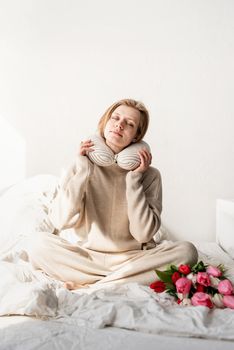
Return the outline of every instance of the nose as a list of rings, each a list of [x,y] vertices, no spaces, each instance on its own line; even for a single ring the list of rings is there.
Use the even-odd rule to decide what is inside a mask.
[[[122,121],[119,120],[117,121],[115,126],[117,127],[115,128],[118,128],[122,130],[123,130],[124,125]]]

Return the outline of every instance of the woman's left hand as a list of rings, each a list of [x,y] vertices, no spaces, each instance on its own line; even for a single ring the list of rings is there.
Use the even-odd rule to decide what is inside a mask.
[[[141,149],[138,153],[140,157],[140,165],[132,172],[136,172],[143,173],[148,169],[150,165],[152,160],[152,156],[150,152],[147,149],[143,148],[145,149]]]

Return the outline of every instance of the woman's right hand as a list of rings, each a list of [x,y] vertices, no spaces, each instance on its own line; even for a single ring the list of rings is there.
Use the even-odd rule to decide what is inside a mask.
[[[82,141],[80,144],[79,154],[85,156],[90,152],[92,152],[94,149],[92,147],[94,144],[90,139],[88,140]]]

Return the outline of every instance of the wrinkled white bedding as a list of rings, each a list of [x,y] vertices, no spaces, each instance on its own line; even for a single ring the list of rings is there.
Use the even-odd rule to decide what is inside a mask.
[[[51,232],[52,229],[46,214],[46,204],[52,197],[51,185],[55,189],[57,179],[53,177],[44,177],[42,187],[38,186],[42,178],[27,182],[22,186],[12,190],[0,198],[0,213],[7,212],[11,205],[11,214],[13,209],[17,214],[10,226],[5,214],[0,219],[0,237],[1,249],[0,272],[0,316],[9,315],[25,315],[40,318],[57,329],[54,333],[65,332],[66,327],[72,327],[72,331],[83,332],[84,329],[102,329],[106,326],[160,335],[213,339],[234,340],[233,326],[234,322],[234,310],[228,309],[221,310],[219,309],[213,310],[203,307],[182,307],[177,305],[167,293],[157,294],[148,287],[132,283],[123,285],[108,285],[77,290],[76,292],[71,292],[63,288],[61,282],[48,278],[45,274],[33,270],[28,262],[23,248],[27,241],[28,235],[39,234],[43,230]],[[223,263],[228,269],[226,274],[234,283],[234,261],[215,243],[195,243],[199,249],[200,257],[204,262],[216,264]],[[18,201],[13,202],[14,194],[19,194]],[[33,329],[33,324],[29,326]]]
[[[1,277],[0,286],[0,315],[15,314],[35,316],[45,319],[56,318],[57,322],[64,324],[75,325],[79,330],[79,327],[86,327],[95,329],[109,326],[149,333],[188,337],[200,337],[204,338],[234,340],[233,326],[234,322],[234,310],[228,309],[219,309],[213,310],[203,307],[179,307],[167,293],[157,294],[148,287],[133,283],[123,285],[84,289],[71,292],[63,288],[62,284],[49,278],[42,273],[33,271],[28,263],[22,260],[21,255],[8,256],[8,261],[0,261],[0,268]],[[229,272],[233,271],[234,265],[227,255],[215,244],[207,244],[206,251],[200,254],[203,260],[215,263],[218,255],[218,261],[226,263],[230,268]]]
[[[133,350],[140,350],[144,349],[151,350],[176,350],[180,349],[187,350],[205,350],[209,349],[222,350],[233,350],[233,342],[198,338],[190,338],[178,337],[145,333],[113,327],[109,327],[98,329],[83,327],[78,327],[74,324],[58,322],[54,319],[47,321],[42,321],[38,319],[28,318],[24,316],[12,316],[0,318],[0,350],[31,350],[35,349],[46,350],[66,350],[70,349],[89,350],[118,350],[122,349]]]

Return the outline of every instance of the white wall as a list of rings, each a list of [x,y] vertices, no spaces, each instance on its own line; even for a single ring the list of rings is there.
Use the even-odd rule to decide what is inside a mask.
[[[31,176],[40,173],[60,174],[62,168],[68,166],[74,157],[80,140],[95,131],[98,119],[109,105],[120,98],[130,97],[142,100],[151,112],[151,128],[146,139],[150,143],[154,157],[153,164],[161,170],[164,189],[164,224],[178,239],[213,240],[215,233],[215,198],[234,198],[234,106],[233,102],[234,78],[234,0],[220,0],[79,0],[0,0],[0,114],[26,141],[26,175]],[[4,152],[4,145],[1,139],[0,149]],[[1,164],[1,169],[5,169],[5,164]]]

